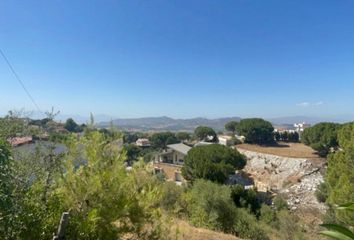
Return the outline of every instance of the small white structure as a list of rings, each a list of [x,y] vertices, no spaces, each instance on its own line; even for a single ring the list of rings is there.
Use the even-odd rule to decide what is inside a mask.
[[[245,142],[246,138],[245,136],[241,135],[235,135],[236,139],[243,143]]]
[[[151,145],[150,141],[148,139],[144,138],[140,138],[136,141],[136,145],[140,147],[150,147]]]
[[[295,123],[294,126],[297,132],[299,133],[303,132],[305,128],[307,128],[311,126],[310,124],[307,124],[304,122],[300,123]]]
[[[234,141],[232,136],[224,135],[218,135],[219,144],[223,145],[228,146],[234,145]]]

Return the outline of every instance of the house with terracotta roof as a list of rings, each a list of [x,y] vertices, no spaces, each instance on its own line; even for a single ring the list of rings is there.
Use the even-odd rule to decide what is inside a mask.
[[[20,146],[21,145],[28,144],[33,142],[33,137],[31,136],[25,136],[21,137],[13,137],[6,140],[11,144],[12,147]]]

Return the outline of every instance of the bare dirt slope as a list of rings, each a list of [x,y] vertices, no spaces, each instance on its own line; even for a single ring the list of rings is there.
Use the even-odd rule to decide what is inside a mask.
[[[278,156],[296,158],[304,158],[314,160],[322,160],[316,153],[312,148],[301,143],[289,143],[281,142],[276,145],[264,146],[263,146],[252,144],[241,144],[236,146],[238,150],[239,149],[253,151],[261,153],[277,155]]]

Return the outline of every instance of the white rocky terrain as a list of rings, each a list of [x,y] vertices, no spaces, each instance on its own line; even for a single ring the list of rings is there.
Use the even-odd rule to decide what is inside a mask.
[[[291,158],[249,151],[248,150],[239,149],[237,150],[247,156],[248,159],[247,164],[244,170],[252,177],[259,191],[270,191],[281,194],[285,197],[291,210],[295,211],[302,210],[307,208],[317,210],[322,213],[325,209],[325,205],[318,202],[314,194],[318,186],[323,180],[320,170],[323,167],[313,163],[311,160],[303,158]]]

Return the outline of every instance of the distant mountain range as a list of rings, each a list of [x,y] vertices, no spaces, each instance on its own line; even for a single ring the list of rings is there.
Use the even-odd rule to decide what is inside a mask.
[[[213,119],[202,118],[180,119],[174,119],[169,117],[163,116],[165,117],[154,117],[140,118],[120,119],[116,119],[112,120],[113,125],[117,126],[120,128],[128,130],[154,130],[158,131],[163,130],[178,131],[183,130],[188,131],[192,131],[198,126],[202,125],[211,127],[216,130],[223,130],[226,123],[233,120],[238,121],[242,118],[237,117],[233,117]],[[104,127],[108,126],[112,123],[108,122],[103,122],[98,125]]]
[[[239,117],[228,117],[212,119],[204,118],[201,117],[185,119],[176,119],[164,116],[160,117],[127,118],[117,118],[109,115],[99,114],[94,116],[96,124],[100,127],[108,127],[112,121],[114,125],[124,130],[149,131],[147,130],[158,131],[168,130],[171,131],[193,131],[198,126],[203,125],[211,127],[217,131],[224,130],[224,125],[228,122],[233,120],[238,121],[242,119]],[[291,126],[295,123],[305,122],[311,124],[315,124],[319,122],[336,122],[340,123],[354,121],[354,115],[347,114],[349,115],[341,115],[324,117],[298,116],[294,116],[271,118],[264,118],[271,122],[276,126]],[[87,123],[89,119],[89,116],[85,117],[78,115],[72,115],[60,113],[56,118],[57,121],[65,122],[67,118],[72,118],[79,123]],[[43,114],[33,111],[29,116],[30,118],[34,119],[45,118]],[[0,114],[1,116],[6,114]]]
[[[229,117],[212,119],[202,118],[177,119],[164,116],[162,117],[131,118],[112,119],[113,125],[125,130],[152,130],[159,131],[164,130],[175,131],[179,131],[183,130],[188,131],[192,131],[198,126],[202,125],[212,127],[215,131],[223,130],[226,123],[230,121],[239,121],[242,119],[239,117]],[[329,118],[312,117],[302,116],[292,116],[290,117],[269,118],[265,120],[267,120],[278,126],[282,125],[286,126],[288,125],[292,125],[295,123],[305,122],[311,124],[315,124],[319,122],[329,121],[334,122],[338,122],[340,123],[354,120],[354,117],[346,116],[337,117]],[[107,127],[112,123],[109,121],[98,123],[99,127]]]

